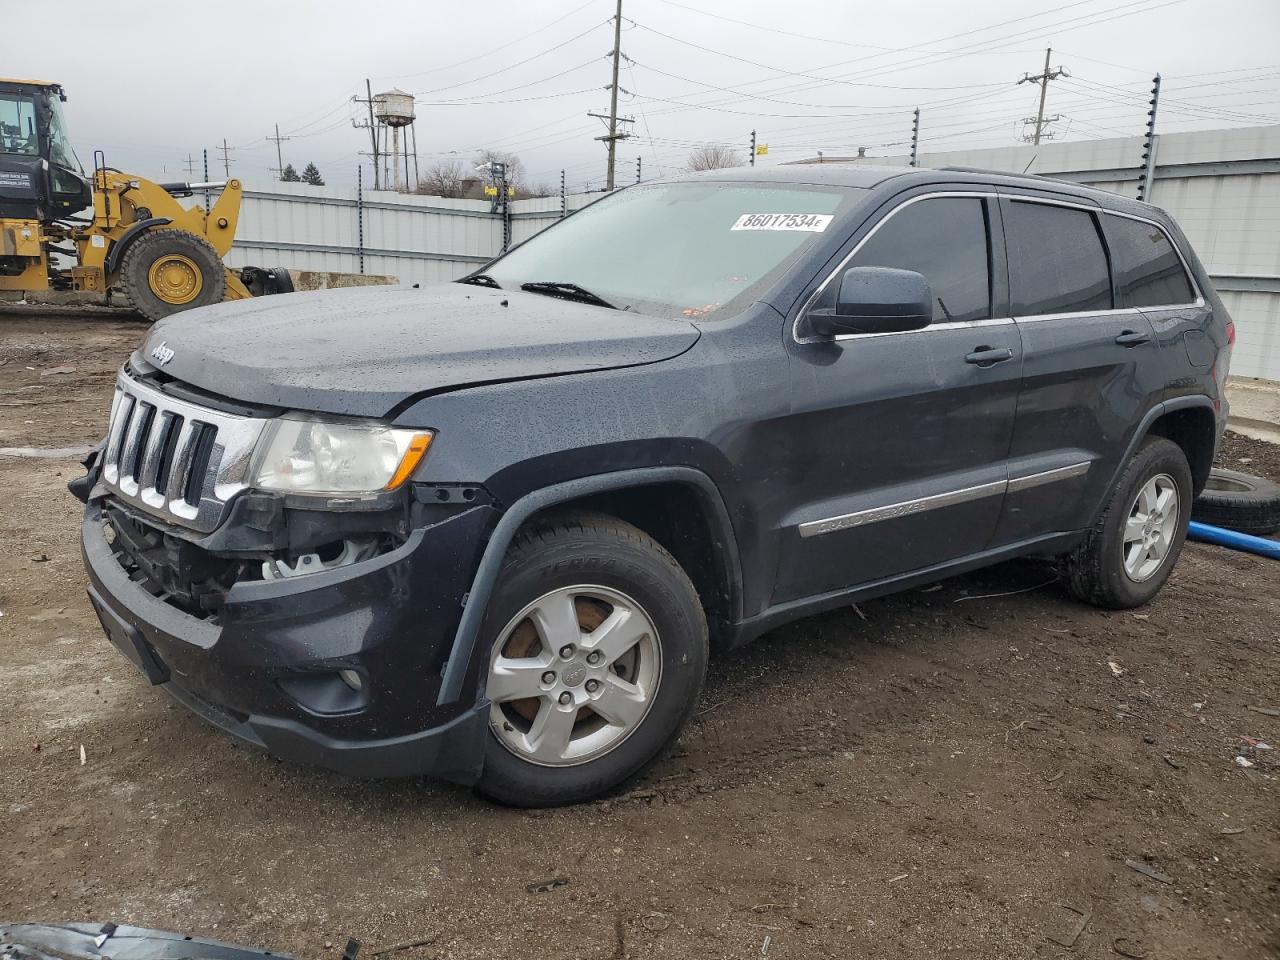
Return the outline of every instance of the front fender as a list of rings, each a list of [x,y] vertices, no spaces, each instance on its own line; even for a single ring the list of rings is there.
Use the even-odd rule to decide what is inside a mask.
[[[473,659],[483,617],[497,582],[503,559],[518,530],[530,517],[550,507],[590,495],[659,483],[680,483],[694,486],[705,495],[725,543],[731,584],[740,584],[737,543],[728,512],[718,489],[707,474],[694,468],[679,466],[659,466],[613,472],[561,482],[530,492],[510,505],[491,534],[465,599],[464,609],[444,671],[437,703],[442,705],[456,701],[462,694]]]

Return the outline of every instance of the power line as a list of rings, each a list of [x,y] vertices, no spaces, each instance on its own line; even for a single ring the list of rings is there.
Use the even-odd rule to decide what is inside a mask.
[[[920,50],[926,47],[978,33],[995,30],[1028,20],[1046,16],[1090,3],[1096,0],[1076,0],[1070,3],[1044,11],[937,38],[891,51],[897,53],[907,53]],[[816,68],[820,70],[828,70],[874,59],[884,55],[883,52],[840,61]],[[813,86],[794,86],[770,91],[771,92],[796,92],[803,89],[813,89]],[[880,73],[889,72],[903,65],[892,64],[871,69]],[[770,81],[752,81],[739,87],[756,86]],[[854,72],[846,76],[860,75],[868,72],[864,70]],[[710,48],[705,48],[708,52],[720,53]],[[938,54],[929,54],[925,60]],[[1058,26],[1062,24],[1052,24],[1046,26]],[[913,61],[908,67],[917,64]]]
[[[1073,30],[1143,13],[1186,1],[1182,0],[1167,0],[1146,6],[1150,0],[1130,0],[1130,2],[1108,10],[1098,11],[1027,29],[1003,36],[942,51],[932,52],[911,60],[860,69],[837,77],[823,78],[823,83],[871,76],[943,63],[960,57],[993,52],[1021,41],[1030,35],[1074,24]],[[1022,21],[1072,8],[1095,0],[1078,0],[1073,3],[1039,14],[1024,17],[918,44],[904,50],[916,49],[975,33],[997,29]],[[769,93],[787,93],[816,88],[812,85],[795,84],[773,89]],[[875,58],[874,54],[825,66],[817,69],[825,70]],[[733,98],[701,104],[681,104],[679,109],[693,109],[731,102]],[[753,81],[740,86],[754,86],[769,81]],[[701,48],[708,52],[720,54],[722,52],[709,48]],[[732,59],[739,59],[727,54]]]
[[[558,50],[586,36],[610,21],[606,20],[594,24],[587,29],[555,45],[517,62],[475,78],[420,92],[413,95],[416,97],[424,97],[430,94],[437,93],[478,82],[508,72]]]
[[[775,35],[788,36],[801,39],[858,48],[890,51],[894,49],[870,44],[863,44],[834,38],[822,37],[798,33],[734,18],[710,12],[670,0],[660,0],[668,5],[718,20],[752,28]]]
[[[407,74],[383,75],[379,80],[401,81],[446,71],[461,66],[465,66],[517,45],[526,43],[530,37],[547,30],[580,12],[600,0],[588,0],[559,17],[544,24],[531,31],[520,31],[514,39],[486,52],[457,61],[449,64]]]

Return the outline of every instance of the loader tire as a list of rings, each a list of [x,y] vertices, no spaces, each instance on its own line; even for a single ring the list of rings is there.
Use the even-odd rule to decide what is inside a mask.
[[[120,284],[134,308],[150,321],[157,321],[176,312],[220,302],[224,299],[226,288],[225,267],[216,250],[202,237],[180,229],[155,229],[135,239],[124,254],[120,269]]]

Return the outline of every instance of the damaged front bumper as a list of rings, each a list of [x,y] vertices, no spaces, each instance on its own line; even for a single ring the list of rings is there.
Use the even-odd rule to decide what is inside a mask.
[[[474,685],[456,702],[438,704],[442,673],[449,658],[469,581],[497,511],[486,505],[472,507],[411,531],[404,543],[378,556],[306,576],[235,582],[213,618],[200,617],[179,608],[132,579],[107,536],[102,498],[90,495],[82,528],[82,548],[92,604],[109,638],[146,676],[194,712],[238,738],[281,757],[361,777],[431,776],[470,784],[479,776],[487,727],[487,704],[476,697]]]

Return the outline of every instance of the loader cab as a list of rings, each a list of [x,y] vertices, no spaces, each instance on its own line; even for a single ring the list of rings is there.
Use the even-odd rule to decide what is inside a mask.
[[[38,220],[46,224],[92,205],[91,187],[70,141],[61,108],[65,95],[60,85],[41,81],[0,79],[0,218]]]

